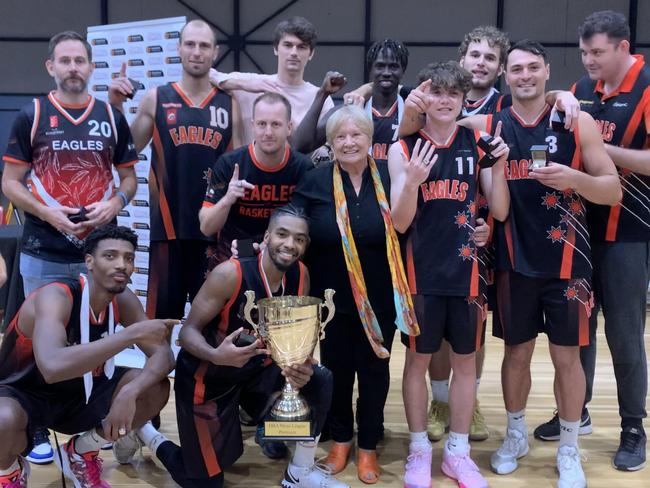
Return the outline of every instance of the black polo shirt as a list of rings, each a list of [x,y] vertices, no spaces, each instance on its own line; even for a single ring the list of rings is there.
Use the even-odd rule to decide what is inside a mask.
[[[334,300],[338,312],[356,314],[357,310],[351,290],[350,280],[343,252],[341,236],[336,219],[333,186],[333,163],[326,163],[306,173],[293,193],[292,202],[296,205],[304,208],[310,220],[310,232],[311,242],[304,261],[310,272],[310,295],[322,298],[325,288],[333,288],[336,292]],[[348,206],[351,227],[360,261],[371,305],[376,312],[390,312],[394,310],[391,276],[387,258],[385,226],[377,200],[370,170],[367,167],[363,174],[361,187],[358,197],[346,171],[341,171],[344,190]],[[387,198],[390,194],[390,182],[387,163],[377,163]]]

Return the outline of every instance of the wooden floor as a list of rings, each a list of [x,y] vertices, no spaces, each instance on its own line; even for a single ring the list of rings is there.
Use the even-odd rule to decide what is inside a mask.
[[[527,408],[531,447],[529,455],[521,460],[519,469],[511,475],[501,476],[493,474],[489,468],[489,460],[492,453],[500,444],[504,434],[505,419],[499,375],[503,344],[488,335],[485,369],[479,393],[480,402],[491,432],[489,440],[472,444],[472,455],[492,487],[556,487],[555,455],[557,443],[545,443],[533,439],[532,430],[539,423],[548,419],[554,408],[552,389],[553,370],[549,357],[546,339],[540,336],[533,360],[533,385]],[[619,422],[615,382],[609,354],[601,326],[598,338],[598,355],[594,399],[589,406],[595,433],[580,438],[584,467],[590,488],[633,488],[650,487],[650,468],[634,473],[617,472],[611,465],[611,459],[618,445]],[[405,420],[401,394],[401,374],[404,361],[403,347],[395,343],[391,366],[391,388],[385,410],[386,438],[378,448],[380,465],[383,471],[378,487],[401,487],[404,461],[408,445],[408,431]],[[257,488],[278,486],[287,462],[267,460],[252,439],[253,432],[249,427],[245,434],[245,453],[235,466],[226,473],[226,487]],[[137,457],[133,465],[121,466],[116,463],[110,451],[104,451],[105,478],[113,487],[138,488],[148,484],[157,487],[171,487],[176,486],[167,473],[151,460],[151,453],[145,448],[143,457]],[[60,476],[56,468],[51,466],[33,466],[29,486],[53,488],[60,485]],[[433,487],[455,487],[456,483],[443,476],[439,470],[442,442],[434,444]],[[173,397],[162,414],[163,423],[161,431],[177,442]],[[354,458],[339,478],[354,487],[367,486],[357,480]],[[319,449],[318,456],[324,456],[329,443],[324,443]],[[650,330],[646,335],[646,349],[650,350]]]

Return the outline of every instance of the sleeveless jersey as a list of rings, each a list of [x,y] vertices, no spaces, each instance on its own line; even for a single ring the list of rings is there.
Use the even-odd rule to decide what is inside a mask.
[[[232,136],[232,100],[230,96],[214,88],[198,106],[194,106],[177,82],[157,87],[157,100],[152,145],[152,156],[150,188],[151,241],[161,241],[179,239],[211,240],[203,235],[200,230],[198,216],[204,196],[208,171],[221,155],[230,149]]]
[[[220,156],[209,174],[207,189],[203,203],[204,208],[212,206],[225,196],[234,171],[235,164],[239,165],[239,177],[254,185],[254,189],[246,191],[244,197],[237,200],[230,210],[226,221],[217,238],[217,264],[226,260],[231,256],[230,247],[233,239],[257,238],[256,243],[261,240],[267,228],[269,219],[273,210],[288,203],[297,184],[307,170],[314,167],[308,157],[286,146],[283,160],[277,168],[270,169],[263,166],[256,158],[253,143]]]
[[[649,149],[648,135],[650,130],[650,68],[645,64],[643,56],[635,55],[636,62],[629,70],[618,89],[609,95],[604,95],[602,81],[595,81],[586,76],[577,82],[572,89],[583,110],[592,115],[601,131],[605,143],[632,149]],[[626,169],[618,168],[623,194],[622,202],[615,206],[596,205],[589,202],[587,214],[590,234],[595,241],[650,241],[650,176],[634,173]]]
[[[488,95],[480,100],[470,101],[466,99],[461,114],[461,118],[467,117],[473,115],[486,114],[484,115],[497,113],[506,108],[512,105],[512,100],[510,94],[503,95],[493,87]]]
[[[31,105],[22,110],[15,122],[4,159],[9,164],[26,164],[31,166],[28,183],[31,192],[40,203],[53,208],[64,206],[78,208],[109,199],[113,196],[114,188],[112,166],[125,167],[135,165],[137,157],[128,126],[122,114],[106,103],[89,96],[86,105],[73,107],[62,105],[51,92],[47,97],[36,98]],[[36,216],[26,212],[22,251],[42,259],[60,262],[82,262],[82,257],[83,240],[92,229],[78,236],[64,234]]]
[[[502,122],[502,137],[511,148],[505,170],[511,201],[509,215],[505,223],[497,223],[496,236],[497,270],[513,270],[526,276],[546,278],[590,278],[592,274],[589,239],[583,198],[572,190],[558,191],[528,177],[528,166],[531,161],[530,147],[534,145],[548,145],[548,160],[583,171],[580,153],[579,130],[572,133],[554,132],[549,128],[550,109],[548,105],[537,120],[528,126],[511,108],[488,117],[488,128],[491,132],[498,121]]]
[[[8,326],[0,350],[0,385],[9,385],[18,388],[60,394],[67,392],[74,395],[84,392],[84,385],[82,377],[67,380],[51,384],[46,383],[36,364],[32,346],[32,340],[23,334],[19,327],[19,320],[24,303]],[[67,345],[79,344],[81,340],[80,313],[82,290],[82,286],[79,278],[59,281],[45,286],[58,286],[65,290],[72,302],[72,307],[66,329]],[[93,314],[90,315],[89,342],[98,340],[108,334],[108,306],[99,316],[98,322],[93,322]],[[117,300],[113,299],[113,308],[115,313],[114,322],[119,323]],[[103,373],[103,364],[92,373],[95,377]]]
[[[244,307],[246,303],[245,291],[250,290],[255,291],[256,301],[271,296],[271,292],[267,288],[261,275],[262,253],[255,257],[238,259],[232,258],[238,274],[238,284],[234,292],[217,317],[203,328],[203,335],[209,345],[216,348],[226,336],[243,326],[245,332],[252,334],[251,327],[244,317]],[[206,378],[217,376],[225,380],[249,377],[270,363],[261,356],[252,357],[242,368],[219,366],[200,360],[181,348],[177,361],[176,391],[188,389],[189,394],[194,395],[194,383],[202,381],[198,378]],[[284,295],[303,295],[305,267],[301,262],[297,262],[289,268],[285,274],[278,295],[284,290]],[[254,315],[253,319],[258,320]]]
[[[483,285],[480,275],[483,267],[472,237],[476,219],[479,168],[477,163],[484,154],[476,145],[479,132],[459,126],[447,146],[436,146],[437,162],[432,166],[428,178],[418,189],[418,199],[416,215],[406,235],[406,244],[403,249],[411,293],[476,297],[483,294]],[[408,159],[418,138],[434,143],[424,132],[420,132],[399,140]]]
[[[397,141],[397,134],[399,126],[398,109],[398,102],[396,101],[386,114],[382,115],[380,112],[373,108],[371,109],[374,128],[372,143],[372,156],[375,161],[379,161],[387,163],[388,155],[387,157],[388,150],[393,143]]]

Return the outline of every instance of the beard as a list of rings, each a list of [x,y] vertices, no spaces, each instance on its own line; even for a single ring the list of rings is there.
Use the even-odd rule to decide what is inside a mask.
[[[70,93],[79,94],[84,92],[87,86],[87,82],[81,78],[77,77],[73,78],[68,78],[62,81],[61,85],[60,83],[61,90]],[[75,84],[69,82],[73,80],[78,82]]]
[[[293,264],[299,259],[297,258],[288,263],[278,260],[278,252],[277,248],[273,249],[268,249],[270,260],[279,271],[284,272],[288,271]]]
[[[116,295],[122,293],[126,289],[127,285],[127,283],[123,283],[125,284],[116,284],[112,286],[106,288],[106,289],[109,293],[116,294]]]

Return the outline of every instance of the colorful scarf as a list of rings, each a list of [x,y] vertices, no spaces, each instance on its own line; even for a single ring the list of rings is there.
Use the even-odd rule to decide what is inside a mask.
[[[376,317],[368,298],[367,289],[351,228],[346,199],[343,186],[339,163],[334,161],[333,184],[337,223],[341,236],[342,246],[354,298],[365,333],[375,354],[381,358],[387,358],[391,355],[383,345],[384,339]],[[370,169],[377,199],[384,222],[386,233],[387,259],[390,267],[396,313],[396,325],[401,332],[413,336],[419,335],[419,328],[405,274],[398,240],[392,222],[389,206],[376,164],[372,157],[368,156],[368,165]]]

